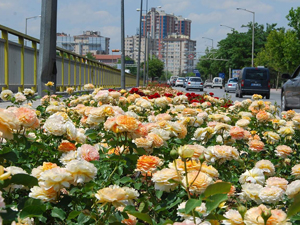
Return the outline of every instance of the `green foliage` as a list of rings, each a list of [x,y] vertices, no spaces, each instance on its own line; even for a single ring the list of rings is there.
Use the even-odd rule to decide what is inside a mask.
[[[156,77],[162,77],[164,68],[164,63],[160,60],[154,56],[151,57],[153,58],[149,60],[149,75],[148,73],[149,78],[153,78],[152,79]]]
[[[91,60],[95,60],[96,59],[92,53],[90,52],[89,52],[86,54],[86,58]]]
[[[245,32],[239,32],[235,30],[230,33],[228,33],[226,38],[218,42],[218,49],[206,50],[206,54],[201,57],[196,67],[200,72],[204,80],[211,77],[216,77],[221,72],[225,73],[225,79],[228,79],[229,68],[234,69],[240,69],[244,67],[251,66],[252,48],[252,22],[247,25],[241,26],[249,29]],[[263,25],[255,23],[254,56],[260,52],[266,42],[268,34],[276,28],[276,24],[267,24],[265,29]],[[212,60],[215,59],[224,59],[229,61],[216,60]],[[259,64],[259,66],[265,66],[263,65]]]
[[[288,25],[294,29],[297,35],[297,39],[300,40],[300,7],[298,7],[295,9],[294,10],[293,6],[289,12],[289,14],[285,17],[287,18],[289,22]]]
[[[300,193],[299,193],[294,197],[293,202],[288,209],[287,213],[287,217],[290,218],[300,212]]]

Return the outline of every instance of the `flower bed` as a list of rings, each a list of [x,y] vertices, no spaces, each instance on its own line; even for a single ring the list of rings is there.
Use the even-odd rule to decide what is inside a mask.
[[[28,89],[15,95],[8,91],[1,92],[1,99],[12,101],[12,106],[5,109],[0,109],[0,132],[1,136],[0,157],[0,210],[2,224],[213,224],[299,224],[300,176],[299,151],[300,115],[292,111],[282,112],[280,118],[278,106],[262,101],[260,95],[254,95],[252,99],[234,103],[229,99],[217,98],[211,93],[202,95],[181,93],[165,86],[152,85],[144,89],[133,88],[129,91],[120,91],[95,89],[93,93],[80,96],[74,95],[62,101],[59,96],[46,96],[42,98],[41,105],[34,109],[25,101],[33,101],[32,94]],[[88,90],[94,89],[92,85],[87,85]]]

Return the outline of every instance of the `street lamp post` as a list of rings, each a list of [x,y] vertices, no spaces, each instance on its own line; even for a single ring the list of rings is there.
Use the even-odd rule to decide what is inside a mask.
[[[143,82],[143,86],[145,86],[146,82],[146,60],[148,64],[148,50],[147,46],[148,40],[148,32],[147,28],[148,16],[147,12],[148,10],[148,0],[146,0],[146,6],[145,23],[145,28],[144,26],[145,34],[145,40],[144,45],[145,43],[144,56],[144,65]]]
[[[121,0],[121,89],[125,89],[125,56],[125,27],[124,10],[124,0]]]
[[[226,25],[219,25],[221,26],[229,28],[233,31],[234,31],[234,28]]]
[[[213,48],[213,39],[205,37],[201,37],[204,39],[208,39],[212,41],[212,50]]]
[[[237,8],[237,10],[242,10],[253,14],[253,18],[252,31],[252,57],[251,64],[253,68],[254,66],[254,32],[255,16],[255,12],[245,9],[241,8]]]
[[[138,65],[137,71],[136,82],[136,86],[139,87],[139,82],[140,70],[140,66],[141,50],[141,34],[142,18],[142,10],[143,0],[141,0],[140,12],[139,25],[139,34],[138,49],[139,50],[138,53],[138,60],[137,67]]]
[[[144,50],[144,65],[143,82],[143,86],[145,86],[146,82],[146,69],[147,67],[146,60],[148,64],[148,50],[149,52],[148,47],[148,32],[147,27],[148,17],[147,12],[148,14],[148,0],[146,0],[146,10],[143,10],[138,8],[137,11],[141,11],[140,12],[144,11],[146,12],[145,17],[146,18],[141,21],[145,22],[144,30],[145,32],[144,45],[145,43]],[[142,18],[142,16],[139,17]],[[141,29],[140,32],[141,34]]]
[[[25,33],[27,36],[27,22],[30,18],[31,19],[37,18],[42,16],[41,15],[37,15],[39,16],[36,16],[25,18]],[[25,44],[26,46],[26,41]]]

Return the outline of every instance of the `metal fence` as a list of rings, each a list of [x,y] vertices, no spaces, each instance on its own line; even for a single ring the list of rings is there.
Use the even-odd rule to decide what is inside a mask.
[[[39,40],[4,26],[0,25],[1,38],[0,39],[0,86],[2,90],[7,89],[14,91],[21,91],[25,88],[31,88],[35,91],[37,91],[37,75],[39,60]],[[58,47],[56,48],[57,54],[56,60],[57,70],[57,77],[56,86],[59,91],[65,91],[67,87],[73,87],[77,90],[80,90],[84,84],[91,83],[96,87],[115,88],[121,87],[121,72],[120,70],[94,60],[87,59],[83,56],[74,53]],[[131,87],[135,86],[136,79],[134,75],[125,73],[126,87]],[[13,41],[14,37],[17,41]]]

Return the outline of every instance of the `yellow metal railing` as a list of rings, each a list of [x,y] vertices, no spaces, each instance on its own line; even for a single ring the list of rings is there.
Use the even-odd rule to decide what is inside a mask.
[[[24,87],[30,87],[35,91],[37,91],[37,77],[38,55],[38,48],[39,40],[4,26],[0,25],[1,36],[0,48],[3,41],[3,52],[0,52],[0,61],[3,53],[3,61],[4,69],[5,70],[0,70],[0,77],[3,77],[2,71],[4,72],[4,79],[0,80],[0,85],[4,91],[4,89],[9,89],[11,85],[17,86],[18,86],[18,92],[24,90]],[[62,48],[56,47],[57,53],[56,63],[57,67],[60,67],[57,72],[57,82],[56,86],[59,91],[65,91],[67,87],[73,87],[77,90],[81,90],[81,88],[84,84],[91,83],[96,87],[103,87],[108,88],[117,87],[115,88],[121,87],[121,72],[120,70],[94,60],[88,59],[81,55],[76,54]],[[14,63],[10,61],[10,46],[13,42],[9,40],[9,34],[18,37],[18,51],[21,54],[15,58],[20,58],[20,60],[14,59]],[[31,41],[31,50],[33,50],[32,64],[25,63],[25,51],[27,47],[25,45],[26,41]],[[134,75],[125,73],[126,87],[131,87],[135,86],[136,79]],[[32,82],[28,83],[25,78],[25,68],[33,66],[33,74],[28,75],[33,77]],[[20,67],[20,74],[10,74],[10,62]],[[19,83],[14,81],[12,85],[9,78],[19,79]]]

